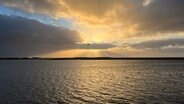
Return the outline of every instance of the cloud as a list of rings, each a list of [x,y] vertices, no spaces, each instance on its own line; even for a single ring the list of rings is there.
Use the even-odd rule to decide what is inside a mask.
[[[109,43],[109,41],[120,44],[126,39],[135,37],[140,38],[147,36],[161,36],[169,34],[173,34],[177,33],[184,32],[184,14],[183,16],[184,5],[183,7],[184,1],[182,0],[76,0],[78,1],[70,0],[13,0],[0,0],[0,5],[6,6],[15,10],[19,9],[34,14],[42,14],[51,16],[53,18],[58,18],[62,17],[67,18],[72,18],[72,22],[74,22],[74,28],[81,32],[84,36],[88,37],[86,42],[91,41],[95,41],[94,37],[98,37],[99,42]],[[99,26],[103,26],[100,29]],[[111,34],[110,31],[114,31]],[[89,26],[93,26],[92,28]]]
[[[108,50],[105,50],[101,51],[101,54],[105,55],[103,56],[118,57],[184,57],[184,53],[183,55],[184,49],[184,40],[182,37],[181,39],[177,38],[178,39],[174,38],[176,39],[165,39],[144,41],[142,42],[130,44],[128,43],[129,44],[124,43],[121,47],[115,47]]]
[[[50,0],[23,0],[25,1],[19,0],[0,0],[0,4],[5,6],[22,10],[27,11],[31,13],[36,13],[45,14],[51,16],[55,18],[60,17],[65,17],[74,18],[79,22],[83,22],[91,24],[105,24],[110,18],[110,14],[108,14],[109,12],[114,11],[112,8],[117,8],[119,4],[120,4],[122,0],[92,0],[94,1],[88,0],[80,0],[76,1],[70,0],[54,0],[56,1]],[[105,16],[109,18],[104,18]],[[126,5],[125,3],[124,5]]]
[[[140,18],[138,19],[137,19],[138,29],[139,30],[150,32],[173,32],[184,31],[184,18],[184,14],[182,13],[184,9],[184,5],[183,7],[184,1],[182,0],[153,0],[148,6],[144,7],[140,14],[136,18]]]
[[[131,36],[148,35],[152,34],[153,35],[160,32],[164,33],[167,32],[179,32],[184,31],[184,14],[183,16],[184,5],[183,7],[184,1],[182,0],[76,0],[78,1],[70,0],[28,0],[0,0],[1,5],[5,5],[9,7],[17,8],[22,9],[29,12],[35,13],[46,14],[55,17],[60,17],[75,18],[77,23],[87,23],[91,25],[105,25],[113,27],[117,23],[119,27],[114,31],[122,30],[120,35]]]
[[[115,26],[115,31],[121,30],[120,33],[123,33],[119,35],[122,35],[129,36],[154,35],[158,33],[179,32],[183,32],[184,30],[184,17],[183,13],[184,7],[182,4],[184,4],[184,0],[146,0],[147,1],[147,6],[143,5],[145,1],[145,0],[93,0],[94,1],[88,0],[83,0],[75,2],[72,0],[64,0],[65,4],[71,9],[69,10],[79,14],[81,14],[77,17],[81,17],[79,19],[84,22],[88,22],[88,23],[96,26],[96,25],[100,24],[104,25],[105,24],[112,27],[116,24],[118,23],[119,25],[118,30]]]
[[[0,29],[0,56],[28,56],[37,55],[50,52],[66,49],[68,49],[70,45],[76,45],[77,43],[82,41],[82,39],[77,31],[51,26],[44,24],[41,23],[35,20],[27,19],[21,17],[11,16],[0,15],[0,24],[1,22]]]
[[[129,46],[133,48],[144,49],[164,49],[162,50],[167,49],[172,48],[170,49],[175,48],[183,48],[184,49],[183,45],[184,47],[184,39],[165,39],[163,40],[155,40],[145,41],[140,43],[136,43],[129,45]]]

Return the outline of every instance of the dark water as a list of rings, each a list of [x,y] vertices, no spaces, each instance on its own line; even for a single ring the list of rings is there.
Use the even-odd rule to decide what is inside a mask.
[[[167,61],[162,60],[148,61],[139,61],[141,60],[133,61],[128,61],[124,60],[120,61],[96,61],[90,60],[92,61],[0,61],[0,104],[66,104],[70,103],[73,104],[83,103],[92,104],[158,104],[184,104],[184,61],[171,60]]]

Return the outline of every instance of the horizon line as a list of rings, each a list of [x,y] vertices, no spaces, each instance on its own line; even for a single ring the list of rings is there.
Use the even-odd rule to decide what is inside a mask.
[[[54,57],[56,58],[48,57],[0,57],[0,60],[167,60],[165,59],[171,60],[175,60],[177,59],[184,60],[184,57]]]

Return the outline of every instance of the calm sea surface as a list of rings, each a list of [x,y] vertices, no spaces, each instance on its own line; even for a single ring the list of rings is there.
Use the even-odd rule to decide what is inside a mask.
[[[19,61],[0,61],[0,104],[66,104],[82,104],[123,104],[184,104],[184,61],[170,60],[151,60],[147,61],[135,60],[126,60],[112,61],[108,60],[102,61],[93,61],[95,60],[87,61],[47,61],[29,61],[21,60]]]

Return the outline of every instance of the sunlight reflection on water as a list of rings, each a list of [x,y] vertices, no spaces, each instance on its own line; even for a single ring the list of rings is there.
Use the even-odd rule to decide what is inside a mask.
[[[156,103],[179,104],[184,102],[184,63],[183,61],[150,61],[106,61],[89,61],[0,61],[0,102],[13,104],[16,103],[20,104],[29,103],[47,104],[54,103],[52,104],[73,103],[94,103],[98,104],[111,103],[129,104]]]

